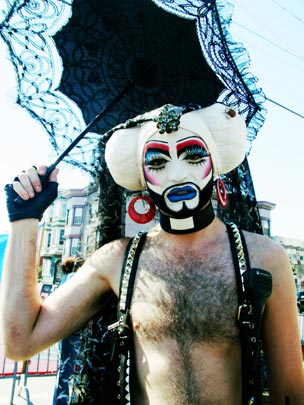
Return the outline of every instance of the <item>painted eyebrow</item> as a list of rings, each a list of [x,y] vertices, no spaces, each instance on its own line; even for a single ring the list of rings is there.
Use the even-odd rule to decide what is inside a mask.
[[[180,155],[183,151],[186,148],[194,145],[202,147],[207,153],[209,153],[205,144],[201,138],[197,137],[190,137],[182,139],[179,141],[178,141],[176,146],[177,154]]]
[[[169,149],[169,145],[167,142],[155,141],[150,141],[145,145],[144,154],[145,156],[147,152],[155,151],[153,152],[160,152],[168,156],[170,156]]]

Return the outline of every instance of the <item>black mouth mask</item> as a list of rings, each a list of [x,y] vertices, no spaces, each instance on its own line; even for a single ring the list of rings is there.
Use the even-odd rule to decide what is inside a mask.
[[[186,204],[187,203],[183,202],[183,206],[181,210],[177,212],[173,211],[174,210],[169,209],[165,201],[164,193],[161,195],[156,193],[148,188],[149,195],[155,204],[158,208],[161,214],[167,216],[178,219],[182,219],[190,217],[200,212],[205,205],[209,202],[212,196],[213,188],[213,180],[211,179],[202,190],[200,190],[199,200],[199,204],[193,209],[187,208]]]

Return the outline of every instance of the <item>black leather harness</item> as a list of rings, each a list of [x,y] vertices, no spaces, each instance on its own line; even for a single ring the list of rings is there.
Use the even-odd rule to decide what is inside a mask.
[[[237,321],[240,331],[240,335],[242,359],[242,404],[262,404],[262,384],[260,364],[260,351],[262,314],[266,300],[270,295],[272,290],[272,281],[271,274],[267,271],[250,267],[248,252],[243,234],[234,223],[227,223],[226,225],[229,237],[237,281],[238,303]],[[117,376],[117,384],[119,388],[118,400],[120,405],[130,405],[134,403],[132,396],[134,392],[133,386],[134,380],[134,350],[132,336],[133,332],[130,320],[130,310],[133,288],[140,253],[147,233],[141,232],[130,240],[126,253],[121,276],[120,291],[117,322],[109,326],[108,330],[114,332],[112,356],[119,356],[119,364]]]

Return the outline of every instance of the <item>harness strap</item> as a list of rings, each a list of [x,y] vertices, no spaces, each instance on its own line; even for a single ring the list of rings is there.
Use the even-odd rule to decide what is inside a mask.
[[[262,269],[251,268],[245,239],[243,234],[234,223],[227,223],[226,225],[232,250],[234,265],[236,273],[238,300],[239,304],[237,320],[240,328],[241,350],[242,358],[241,362],[242,368],[242,402],[244,405],[253,404],[258,405],[262,403],[262,383],[260,365],[260,336],[263,310],[266,299],[270,296],[272,289],[272,278],[269,272]]]
[[[118,321],[108,327],[109,330],[115,332],[114,346],[112,350],[112,357],[119,355],[118,379],[117,384],[119,387],[119,392],[118,397],[120,405],[131,405],[131,395],[134,391],[132,385],[134,381],[134,371],[133,362],[134,354],[132,326],[130,324],[130,309],[134,282],[140,253],[141,249],[146,237],[147,232],[139,232],[135,237],[131,239],[126,249],[124,260],[121,273],[119,299],[117,313]]]
[[[246,304],[245,291],[245,287],[243,277],[243,275],[247,269],[247,263],[246,258],[244,254],[243,246],[239,231],[234,223],[226,223],[226,226],[228,234],[232,252],[235,271],[238,297],[238,304],[237,321],[239,325],[240,329],[241,357],[242,381],[242,401],[243,405],[248,403],[246,399],[247,396],[246,389],[248,378],[248,374],[247,355],[245,355],[246,345],[244,333],[243,316],[242,310]]]
[[[250,268],[249,258],[245,241],[243,234],[234,223],[226,223],[227,230],[230,242],[235,270],[239,306],[237,319],[240,329],[242,360],[242,401],[243,405],[253,404],[257,405],[261,404],[262,392],[262,387],[259,380],[256,366],[260,350],[259,346],[262,311],[266,299],[271,293],[271,274],[264,270]],[[134,371],[133,362],[134,358],[133,333],[130,323],[130,310],[133,288],[140,252],[146,236],[146,232],[141,232],[130,241],[126,251],[121,275],[118,311],[118,321],[107,328],[116,332],[116,336],[112,353],[118,353],[120,361],[118,369],[119,377],[117,383],[120,392],[118,396],[120,405],[130,405],[134,402],[130,394],[134,392],[132,385],[134,381]]]

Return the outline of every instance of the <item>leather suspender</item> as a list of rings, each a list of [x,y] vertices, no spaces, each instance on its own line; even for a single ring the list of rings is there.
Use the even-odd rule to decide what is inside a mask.
[[[242,359],[242,396],[244,405],[253,404],[257,405],[261,404],[261,394],[262,388],[259,380],[255,375],[260,348],[259,343],[262,312],[266,298],[270,296],[272,286],[270,273],[260,269],[251,269],[246,244],[243,234],[234,223],[227,223],[226,225],[232,250],[237,284],[238,299],[239,305],[237,318],[240,328]],[[121,275],[120,290],[118,309],[118,321],[108,327],[110,331],[116,331],[114,351],[118,350],[120,359],[118,384],[120,393],[119,398],[120,405],[131,405],[133,401],[131,396],[134,391],[132,386],[134,367],[130,367],[133,361],[132,328],[130,324],[130,308],[134,283],[140,252],[146,236],[146,232],[141,232],[130,241],[127,248]]]
[[[272,289],[272,281],[271,274],[267,271],[250,267],[249,257],[243,233],[238,228],[234,223],[227,223],[226,225],[232,249],[234,265],[236,273],[238,300],[239,304],[237,320],[240,328],[240,332],[242,361],[242,401],[244,405],[253,404],[258,405],[262,403],[262,386],[260,364],[260,336],[263,310],[266,299],[270,296]]]
[[[131,239],[127,247],[121,274],[120,287],[120,292],[118,306],[118,321],[108,327],[108,330],[116,332],[114,343],[114,347],[112,350],[112,356],[119,354],[119,368],[118,366],[119,377],[117,384],[119,387],[119,392],[118,397],[120,405],[131,405],[133,402],[131,396],[134,391],[132,385],[134,381],[133,371],[134,373],[133,361],[134,353],[132,333],[132,327],[130,324],[130,309],[132,298],[133,287],[141,248],[146,238],[146,232],[140,232],[132,239]]]
[[[241,353],[242,384],[242,401],[243,405],[250,403],[247,398],[248,392],[247,388],[248,376],[248,370],[247,359],[248,353],[246,353],[246,334],[244,330],[246,326],[246,321],[245,317],[247,306],[251,304],[246,299],[246,295],[244,279],[244,274],[249,266],[245,256],[242,242],[239,230],[234,223],[227,223],[226,225],[232,251],[236,278],[238,297],[238,303],[239,303],[237,315],[237,319],[240,329]]]

